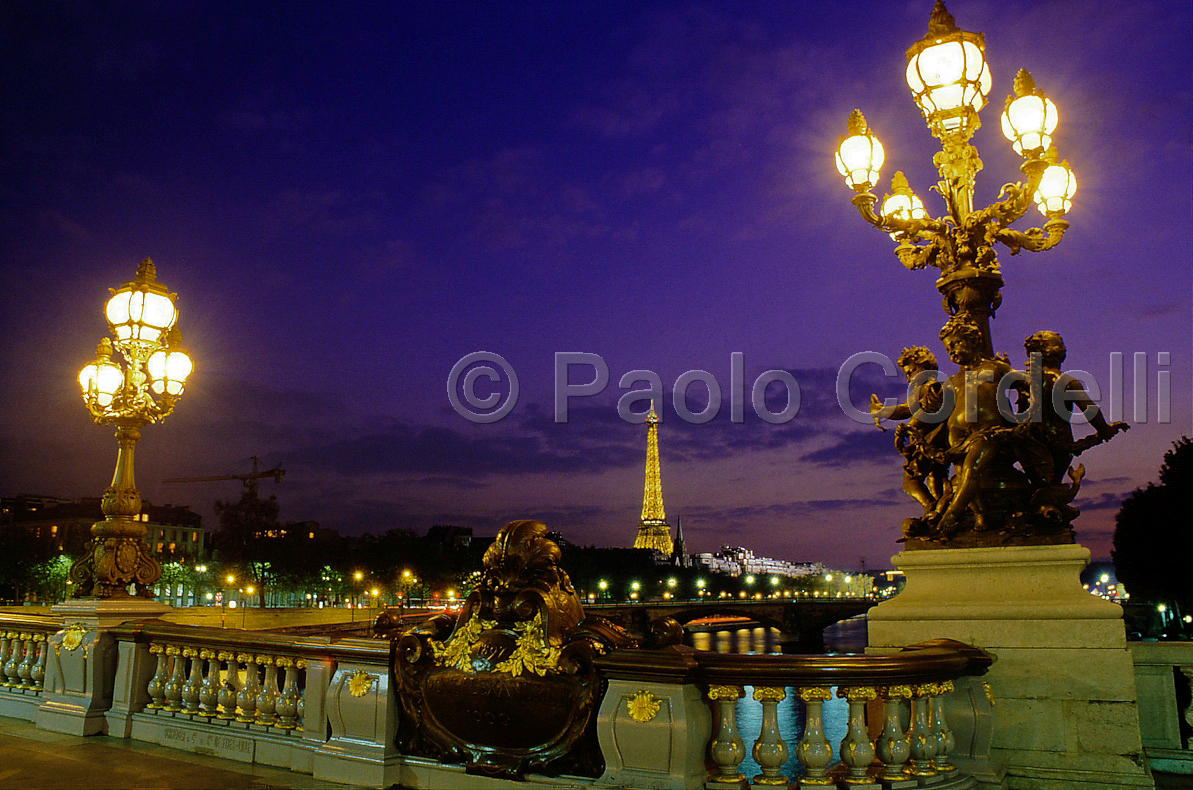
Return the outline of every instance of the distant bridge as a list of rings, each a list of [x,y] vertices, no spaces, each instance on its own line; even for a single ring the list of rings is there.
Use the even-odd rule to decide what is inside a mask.
[[[823,650],[823,629],[842,620],[867,612],[877,601],[866,599],[771,599],[756,601],[714,600],[700,601],[670,601],[606,604],[585,604],[584,611],[600,615],[634,632],[642,633],[648,630],[650,621],[664,617],[671,617],[684,624],[707,617],[744,617],[780,631],[780,642],[789,652],[818,652]]]

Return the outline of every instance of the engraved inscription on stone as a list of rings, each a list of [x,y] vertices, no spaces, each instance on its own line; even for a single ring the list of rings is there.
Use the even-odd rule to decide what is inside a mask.
[[[227,734],[206,732],[176,727],[164,727],[163,732],[162,744],[166,746],[243,762],[253,762],[255,742],[251,739]]]

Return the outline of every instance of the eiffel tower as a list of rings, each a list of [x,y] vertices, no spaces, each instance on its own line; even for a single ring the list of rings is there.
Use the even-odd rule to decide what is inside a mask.
[[[666,521],[662,494],[658,446],[658,425],[660,421],[653,408],[653,404],[646,418],[647,430],[647,454],[642,514],[633,548],[653,549],[667,556],[672,555],[673,545],[670,533],[670,528]]]

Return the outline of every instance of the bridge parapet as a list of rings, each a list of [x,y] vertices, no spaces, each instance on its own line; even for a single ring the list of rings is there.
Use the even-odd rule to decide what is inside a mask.
[[[973,730],[989,725],[989,703],[975,679],[992,664],[991,655],[951,640],[935,640],[892,655],[811,656],[722,654],[676,646],[657,651],[621,650],[596,661],[610,684],[598,718],[598,731],[607,766],[602,782],[617,786],[687,788],[693,787],[740,788],[757,786],[833,786],[845,788],[913,787],[928,784],[940,788],[976,787],[974,778],[951,763],[958,743],[967,744],[959,757],[971,763],[989,760],[974,744],[989,743]],[[762,708],[761,722],[750,752],[762,773],[749,778],[738,771],[747,749],[738,725],[739,702],[748,692]],[[839,745],[829,743],[824,733],[822,709],[834,691],[849,705],[849,729]],[[779,732],[777,710],[789,693],[802,702],[799,743],[788,744]],[[801,767],[800,778],[782,773],[793,750]],[[871,721],[886,723],[875,739],[867,725],[867,711]],[[670,755],[670,763],[661,767],[657,755]],[[955,736],[953,722],[958,722],[962,737]]]

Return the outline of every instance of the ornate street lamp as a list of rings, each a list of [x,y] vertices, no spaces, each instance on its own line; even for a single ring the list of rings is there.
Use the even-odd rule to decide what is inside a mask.
[[[984,167],[971,140],[993,83],[982,34],[960,30],[941,0],[936,1],[926,35],[907,51],[906,81],[931,133],[942,146],[933,159],[940,177],[935,189],[944,197],[946,214],[932,218],[901,171],[894,174],[890,193],[881,203],[874,192],[885,157],[884,148],[857,109],[851,115],[836,154],[836,166],[854,193],[852,202],[864,219],[899,242],[894,252],[908,270],[936,267],[941,274],[935,283],[949,317],[941,336],[961,371],[958,382],[975,373],[990,385],[950,388],[967,402],[942,406],[939,383],[904,407],[874,406],[876,419],[899,414],[910,422],[896,433],[897,446],[909,458],[904,489],[925,507],[924,517],[904,521],[904,538],[947,544],[961,531],[1003,533],[1001,537],[980,536],[963,545],[1003,545],[1009,538],[1045,535],[1043,542],[1072,542],[1070,523],[1077,511],[1068,504],[1076,494],[1082,469],[1071,471],[1072,487],[1062,479],[1073,456],[1127,426],[1106,423],[1093,406],[1095,438],[1074,442],[1063,414],[1063,428],[1049,414],[1011,436],[1018,421],[1002,410],[1005,374],[1013,372],[1006,357],[994,355],[989,320],[1000,304],[1003,283],[994,244],[1001,243],[1014,255],[1022,250],[1043,251],[1058,245],[1065,231],[1077,180],[1065,161],[1059,162],[1051,139],[1060,119],[1057,108],[1024,69],[1017,74],[1001,118],[1002,131],[1022,159],[1023,180],[1003,186],[998,201],[978,210],[973,206],[975,176]],[[1037,378],[1030,399],[1036,409],[1051,407],[1051,387],[1063,388],[1088,413],[1089,400],[1077,385],[1059,384],[1065,347],[1055,332],[1039,332],[1026,342]],[[925,347],[907,348],[899,362],[906,372],[917,366],[935,371],[936,361]],[[1010,229],[1035,203],[1047,220],[1042,227],[1022,231]],[[949,425],[931,430],[947,418]]]
[[[135,279],[113,290],[104,310],[113,339],[104,337],[98,345],[95,361],[83,368],[79,376],[84,403],[96,424],[114,424],[119,448],[114,477],[101,502],[105,520],[94,524],[86,555],[74,563],[70,572],[75,597],[115,598],[128,596],[128,585],[135,586],[135,596],[150,598],[148,588],[160,577],[160,564],[151,556],[144,540],[146,529],[140,518],[142,500],[135,486],[133,452],[142,426],[160,421],[172,412],[193,367],[190,358],[180,349],[175,296],[157,281],[154,264],[148,258],[139,265]],[[121,354],[123,366],[113,361],[114,352]]]

